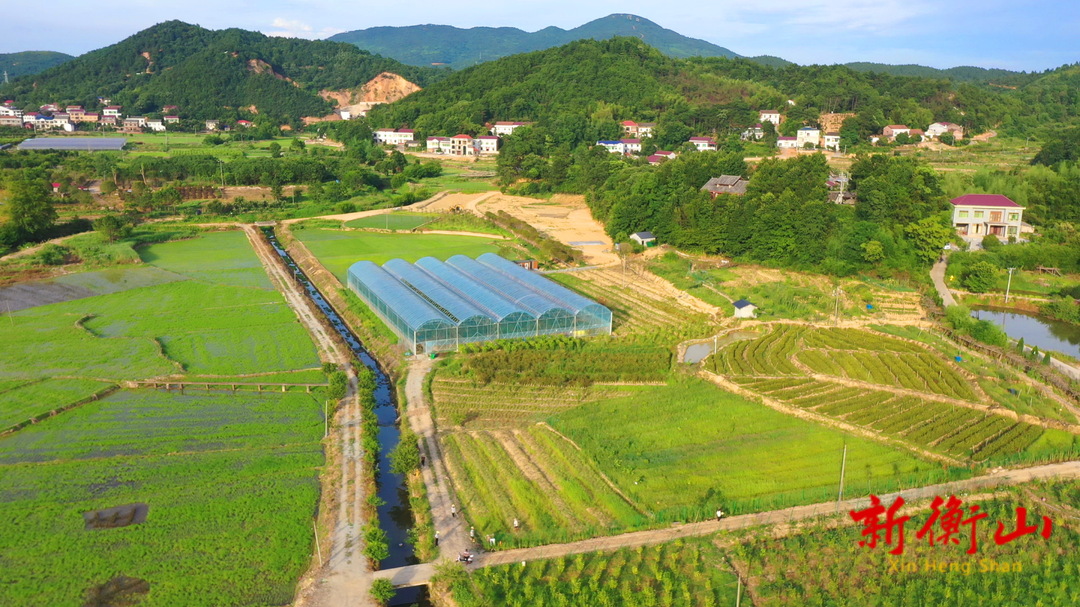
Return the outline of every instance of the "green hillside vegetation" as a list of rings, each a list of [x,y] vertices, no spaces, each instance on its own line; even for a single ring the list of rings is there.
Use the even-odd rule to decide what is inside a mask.
[[[684,36],[641,17],[628,14],[612,14],[569,30],[551,26],[532,33],[510,27],[477,27],[465,29],[442,25],[421,25],[402,27],[377,27],[340,33],[327,40],[350,43],[368,51],[396,59],[404,63],[424,66],[437,63],[460,69],[515,54],[546,49],[582,39],[603,40],[618,36],[634,36],[665,54],[674,57],[707,56],[738,57],[736,53],[708,42]]]
[[[130,115],[161,111],[164,105],[179,105],[181,116],[195,119],[251,117],[250,106],[255,106],[259,115],[269,115],[279,120],[297,121],[301,116],[325,115],[334,107],[317,94],[322,89],[338,90],[356,88],[386,70],[423,85],[437,77],[436,71],[407,66],[393,60],[373,55],[346,44],[273,37],[238,29],[214,31],[177,21],[169,21],[154,26],[113,45],[88,53],[42,73],[20,78],[0,88],[0,97],[15,99],[19,105],[30,106],[52,102],[81,104],[96,109],[98,97],[108,97]]]
[[[14,53],[0,53],[0,72],[6,71],[9,78],[38,73],[50,68],[74,59],[73,56],[58,52],[50,51],[25,51]]]
[[[970,66],[961,66],[944,69],[935,68],[914,64],[893,65],[869,62],[850,62],[842,65],[858,72],[874,72],[888,74],[896,76],[910,76],[939,79],[946,78],[959,82],[968,82],[1009,86],[1023,85],[1037,78],[1037,73],[1018,72],[1004,69],[992,69]]]

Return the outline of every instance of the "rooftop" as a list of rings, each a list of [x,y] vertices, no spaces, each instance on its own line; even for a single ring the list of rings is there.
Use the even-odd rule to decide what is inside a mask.
[[[1025,208],[1003,195],[993,194],[967,194],[962,196],[955,198],[950,201],[954,206],[974,206],[997,207]]]

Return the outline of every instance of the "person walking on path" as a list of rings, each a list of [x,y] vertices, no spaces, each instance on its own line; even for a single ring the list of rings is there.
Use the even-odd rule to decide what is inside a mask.
[[[492,536],[489,536],[489,543],[491,547],[495,547],[496,543],[496,539],[494,535],[490,535]]]
[[[471,526],[470,529],[469,534],[470,540],[475,540],[475,528]]]
[[[434,545],[437,546],[439,545],[439,533],[437,530],[434,535]]]
[[[452,517],[456,517],[456,506],[453,504],[451,504],[450,509]]]
[[[716,512],[716,520],[719,522],[722,518],[724,515],[723,511],[719,508]]]

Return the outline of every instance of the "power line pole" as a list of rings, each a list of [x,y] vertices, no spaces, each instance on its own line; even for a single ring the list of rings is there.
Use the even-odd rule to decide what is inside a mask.
[[[844,479],[846,468],[846,460],[847,446],[845,440],[843,454],[838,496],[837,509],[839,509],[839,505],[842,500],[844,483]]]
[[[1008,303],[1009,299],[1009,295],[1011,287],[1011,280],[1013,272],[1016,268],[1014,267],[1008,267],[1009,278],[1008,276],[1007,290],[1005,296],[1005,303]]]

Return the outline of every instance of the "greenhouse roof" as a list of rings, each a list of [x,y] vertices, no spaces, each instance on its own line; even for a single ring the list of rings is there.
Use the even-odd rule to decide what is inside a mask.
[[[393,302],[395,311],[409,326],[416,328],[433,321],[440,321],[452,325],[456,323],[417,294],[384,269],[372,262],[364,260],[353,264],[349,270],[350,276],[365,285],[372,291],[379,294],[384,301]]]

